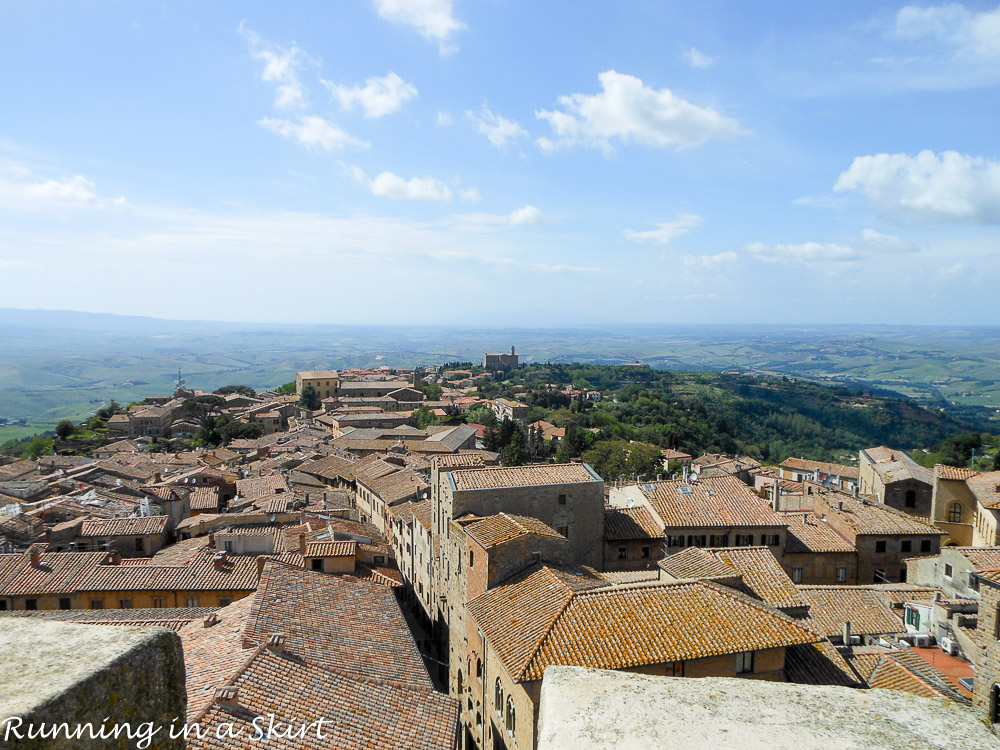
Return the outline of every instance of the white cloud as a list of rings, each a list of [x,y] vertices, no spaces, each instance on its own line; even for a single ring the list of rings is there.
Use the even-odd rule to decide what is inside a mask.
[[[539,209],[529,204],[513,211],[509,216],[510,224],[517,226],[540,226],[546,224],[546,218]]]
[[[457,45],[448,42],[453,34],[466,28],[465,24],[453,16],[452,0],[374,0],[375,7],[380,17],[391,22],[414,26],[427,40],[438,43],[441,54],[447,54],[458,50]]]
[[[900,9],[896,15],[894,31],[899,37],[912,40],[935,39],[949,48],[957,58],[978,61],[1000,61],[1000,7],[976,13],[957,3],[948,3],[942,5],[922,7],[906,6]]]
[[[599,148],[607,155],[613,151],[613,140],[658,148],[672,146],[679,149],[698,146],[710,140],[731,138],[746,133],[736,120],[722,115],[712,108],[698,106],[676,95],[667,88],[657,90],[645,85],[639,78],[610,70],[598,75],[603,91],[594,95],[576,94],[558,97],[562,110],[539,110],[534,114],[550,123],[555,138],[540,138],[536,141],[541,149],[548,150],[577,145]]]
[[[985,223],[1000,223],[1000,162],[949,151],[936,154],[928,149],[915,155],[879,153],[875,155],[856,157],[850,167],[838,177],[834,187],[836,192],[857,191],[884,213],[909,215],[923,220],[946,219]]]
[[[4,170],[14,175],[14,180],[0,176],[0,205],[7,209],[36,210],[58,207],[125,207],[129,205],[124,196],[113,198],[106,198],[99,195],[94,182],[81,175],[76,175],[64,178],[52,178],[46,179],[35,176],[26,168]]]
[[[366,118],[378,118],[397,111],[408,101],[417,97],[417,89],[393,72],[389,72],[385,77],[371,77],[366,80],[364,86],[346,86],[323,81],[345,109],[352,109],[360,104]]]
[[[786,244],[768,245],[764,243],[754,242],[746,245],[743,250],[751,256],[761,261],[769,263],[786,262],[791,261],[805,263],[831,263],[835,264],[852,263],[858,260],[861,256],[858,250],[850,246],[834,243],[826,243],[808,242],[796,244]]]
[[[329,152],[340,150],[347,146],[368,147],[368,143],[355,138],[333,123],[320,116],[312,115],[299,116],[298,122],[283,119],[271,118],[262,118],[258,124],[274,133],[290,139],[309,149],[317,149]]]
[[[305,105],[306,101],[305,89],[297,74],[305,57],[303,51],[295,44],[287,48],[265,43],[256,32],[247,28],[244,21],[239,24],[238,31],[247,40],[252,58],[265,63],[261,76],[263,81],[277,85],[274,106],[279,109],[299,108]]]
[[[699,266],[711,268],[734,263],[739,259],[739,255],[735,252],[731,251],[724,252],[712,255],[688,256],[684,257],[684,265],[690,268]]]
[[[484,104],[479,112],[466,111],[465,117],[473,122],[478,132],[487,137],[491,144],[498,148],[503,148],[510,142],[528,136],[528,132],[517,123],[493,112]]]
[[[861,248],[869,253],[884,254],[919,252],[922,248],[918,244],[894,235],[881,233],[875,230],[866,228],[861,232],[861,240],[858,244]]]
[[[353,177],[361,183],[375,195],[396,200],[412,200],[451,201],[452,193],[448,187],[438,180],[432,177],[417,177],[406,179],[386,170],[371,180],[358,166],[352,166],[349,170]]]
[[[675,239],[687,233],[692,229],[703,223],[703,218],[696,214],[680,214],[674,221],[656,224],[658,228],[641,232],[626,228],[623,232],[624,237],[629,240],[646,244],[666,245]]]
[[[459,190],[459,196],[463,201],[470,202],[479,202],[481,199],[478,189],[474,187]]]
[[[961,261],[950,266],[941,268],[938,271],[938,277],[945,279],[952,279],[962,274],[967,269]]]
[[[706,68],[711,66],[716,62],[716,58],[710,56],[693,47],[689,47],[683,54],[684,61],[693,68]]]
[[[451,126],[453,123],[453,118],[451,114],[445,111],[438,111],[436,118],[436,124],[439,126]]]

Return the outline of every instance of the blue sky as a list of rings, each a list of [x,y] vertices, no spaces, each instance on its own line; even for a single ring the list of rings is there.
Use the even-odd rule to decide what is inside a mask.
[[[1000,6],[984,3],[919,4],[864,2],[517,2],[510,0],[343,0],[335,3],[55,2],[0,2],[0,102],[0,305],[201,319],[328,323],[488,323],[502,326],[601,323],[995,323],[1000,272]]]

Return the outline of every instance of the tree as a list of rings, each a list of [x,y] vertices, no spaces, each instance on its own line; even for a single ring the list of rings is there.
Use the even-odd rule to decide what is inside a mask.
[[[96,416],[100,418],[101,420],[106,422],[113,415],[121,413],[122,409],[119,403],[113,399],[112,399],[107,407],[105,407],[97,411]]]
[[[421,406],[412,412],[412,416],[418,429],[424,429],[428,426],[435,425],[440,423],[438,416],[429,408],[425,406]]]
[[[75,424],[71,420],[63,419],[56,425],[55,432],[58,438],[62,440],[66,440],[75,432],[76,428]]]
[[[219,411],[226,403],[223,397],[216,395],[206,395],[187,398],[182,405],[182,409],[199,422],[202,430],[208,431],[212,429],[213,425],[213,415]]]
[[[321,408],[322,404],[319,394],[312,385],[306,385],[303,389],[299,401],[299,405],[303,408],[311,410],[317,410]]]
[[[436,384],[424,384],[419,386],[420,390],[425,396],[426,400],[431,401],[439,401],[443,392],[443,386]]]
[[[296,385],[295,381],[291,381],[282,385],[275,389],[275,393],[279,395],[291,395],[296,393]]]
[[[214,391],[215,394],[224,395],[237,394],[249,397],[250,398],[256,398],[257,394],[253,388],[243,385],[227,385],[219,388]]]

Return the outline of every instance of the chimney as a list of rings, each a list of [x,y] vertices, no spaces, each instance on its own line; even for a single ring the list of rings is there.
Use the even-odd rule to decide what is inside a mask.
[[[841,511],[843,511],[843,501],[841,500],[842,501],[838,501],[838,509]]]
[[[208,544],[209,548],[215,549],[216,545],[215,531],[211,531],[208,536]]]
[[[857,485],[853,485],[853,494],[854,498],[858,498],[859,494],[859,489]]]
[[[286,638],[285,634],[279,633],[273,633],[267,638],[266,647],[270,650],[276,653],[284,653],[286,649]]]
[[[213,557],[213,564],[216,569],[222,569],[224,566],[226,558],[226,551],[221,551],[216,553]]]
[[[299,551],[303,556],[306,554],[306,537],[305,533],[300,533],[298,537]]]
[[[515,353],[515,346],[512,345],[511,348],[511,355],[514,355]]]
[[[120,565],[122,561],[122,557],[121,553],[119,549],[116,548],[111,550],[109,561],[111,565]]]
[[[33,567],[37,567],[40,565],[41,557],[41,547],[37,545],[33,545],[29,551],[30,565]]]
[[[239,692],[238,687],[234,686],[218,687],[215,693],[215,702],[220,705],[225,707],[232,708],[238,707]]]
[[[846,620],[843,624],[842,635],[843,644],[846,646],[851,646],[851,622]]]
[[[267,556],[261,555],[256,558],[257,575],[258,581],[262,575],[264,567],[267,561]]]
[[[212,612],[204,617],[202,623],[204,628],[208,628],[218,624],[219,618],[215,612]]]

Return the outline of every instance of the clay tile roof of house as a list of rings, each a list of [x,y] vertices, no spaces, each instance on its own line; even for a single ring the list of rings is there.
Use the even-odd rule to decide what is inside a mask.
[[[688,547],[681,551],[660,560],[658,566],[675,579],[704,579],[721,578],[726,579],[739,577],[739,573],[731,566],[710,552],[696,547]]]
[[[301,371],[297,373],[301,379],[305,380],[308,379],[323,379],[328,378],[335,379],[339,377],[339,374],[337,370],[320,370],[316,371]]]
[[[808,605],[778,561],[767,547],[748,547],[746,548],[720,548],[712,551],[714,555],[734,568],[742,577],[745,586],[763,601],[777,608],[807,607]]]
[[[411,505],[411,510],[415,519],[426,529],[430,529],[432,525],[432,517],[433,511],[432,504],[432,500],[428,499]]]
[[[821,641],[821,637],[797,621],[737,591],[709,582],[652,582],[617,586],[607,585],[574,590],[571,573],[557,574],[551,566],[539,565],[472,600],[466,608],[515,681],[540,679],[547,665],[572,665],[603,669],[619,669]]]
[[[77,582],[77,590],[87,592],[110,591],[228,591],[249,592],[255,588],[257,580],[256,560],[254,556],[227,555],[216,562],[215,556],[219,553],[207,547],[196,552],[186,564],[169,566],[150,564],[140,566],[107,564],[96,566],[82,579]]]
[[[978,475],[980,473],[972,469],[958,467],[942,464],[936,464],[934,467],[934,477],[947,480],[957,480],[962,481],[967,480]]]
[[[532,534],[538,536],[543,536],[561,539],[565,538],[543,522],[535,518],[504,513],[501,513],[474,521],[465,527],[465,532],[484,547],[488,548],[511,540],[520,536]]]
[[[170,516],[147,516],[145,517],[115,518],[109,519],[89,519],[84,521],[78,535],[83,537],[136,536],[163,533]]]
[[[217,511],[220,506],[220,495],[218,487],[197,487],[189,496],[190,510],[208,510]]]
[[[440,469],[445,469],[457,467],[481,467],[485,466],[485,462],[481,454],[475,454],[461,453],[459,454],[454,454],[435,456],[431,459],[432,465]]]
[[[288,487],[285,478],[280,473],[266,476],[237,480],[236,484],[238,496],[242,497],[253,498],[273,494],[279,492],[288,492]]]
[[[383,476],[361,481],[387,504],[392,504],[409,497],[419,497],[425,494],[429,495],[430,485],[426,483],[420,475],[411,470],[407,469],[388,474]]]
[[[782,516],[788,524],[788,530],[786,537],[785,552],[791,554],[814,553],[849,553],[856,552],[856,548],[852,543],[845,539],[819,517],[809,512],[782,512]]]
[[[852,633],[859,635],[878,635],[906,632],[903,622],[880,597],[878,591],[872,587],[842,586],[798,586],[799,592],[810,606],[809,620],[824,636],[831,637],[842,634],[844,623],[850,621]]]
[[[994,547],[959,547],[953,549],[968,559],[977,570],[988,570],[1000,568],[1000,548]]]
[[[80,582],[93,572],[107,557],[106,552],[74,552],[48,553],[42,552],[37,566],[32,566],[29,553],[0,554],[0,597],[27,596],[38,594],[49,594],[70,593],[78,589]]]
[[[409,750],[450,750],[456,746],[459,721],[459,702],[426,686],[416,686],[319,667],[299,659],[297,653],[276,653],[267,648],[258,648],[227,684],[232,686],[237,706],[227,706],[213,701],[197,719],[204,730],[197,740],[193,732],[186,745],[193,750],[225,747],[239,750],[255,750],[261,744],[255,726],[268,726],[257,718],[272,714],[288,722],[294,716],[294,729],[308,728],[301,737],[280,740],[281,747],[291,750],[370,750],[374,748],[405,748]],[[231,725],[238,739],[216,740],[216,733],[225,736],[225,724]],[[314,722],[321,719],[323,723],[318,732]]]
[[[966,480],[968,486],[979,503],[985,507],[991,509],[1000,509],[1000,471],[992,471],[983,473]]]
[[[244,644],[263,643],[272,632],[285,633],[290,650],[313,664],[356,675],[387,679],[429,688],[432,684],[392,589],[353,577],[322,574],[268,560],[262,574],[244,636]]]
[[[780,464],[781,467],[803,471],[819,471],[824,474],[855,479],[859,477],[859,468],[840,464],[816,461],[799,458],[788,458]]]
[[[515,467],[488,467],[453,471],[449,474],[453,488],[459,491],[471,490],[496,489],[576,483],[604,482],[587,464],[577,463],[570,464],[546,464]]]
[[[835,514],[852,528],[857,535],[943,535],[944,533],[929,523],[888,506],[861,501],[843,493],[826,493],[827,503],[831,513]]]
[[[819,685],[831,685],[856,688],[864,686],[846,660],[828,639],[815,644],[792,646],[786,650],[785,663],[785,672],[790,682],[798,684]]]
[[[647,508],[640,506],[630,508],[605,508],[604,539],[608,541],[640,539],[661,539],[664,532],[658,527]]]
[[[357,543],[353,540],[347,541],[339,541],[317,542],[308,543],[306,547],[305,557],[355,557],[357,550]]]
[[[932,483],[934,474],[932,470],[919,465],[904,452],[881,446],[877,448],[867,449],[863,451],[873,462],[873,469],[880,477],[884,483],[888,484],[892,482],[910,479],[915,479],[928,483]]]
[[[254,597],[247,596],[187,624],[179,632],[183,650],[187,693],[187,715],[189,720],[212,704],[216,687],[227,683],[231,676],[245,664],[254,652],[253,647],[243,647],[243,635]]]
[[[685,527],[707,528],[716,527],[784,527],[786,523],[782,516],[774,511],[744,483],[732,476],[716,476],[689,483],[681,479],[647,485],[652,489],[647,491],[641,484],[644,493],[653,509],[662,520],[666,529]]]

